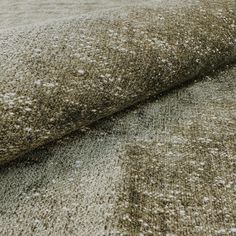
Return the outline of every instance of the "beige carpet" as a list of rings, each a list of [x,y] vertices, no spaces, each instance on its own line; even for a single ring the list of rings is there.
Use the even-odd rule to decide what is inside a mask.
[[[0,129],[0,160],[5,161],[18,157],[22,157],[0,167],[0,235],[169,235],[236,235],[236,149],[235,145],[236,115],[236,66],[222,68],[213,75],[212,71],[235,61],[236,49],[235,1],[52,1],[4,1],[0,1],[0,110],[1,114]],[[104,119],[102,118],[158,94],[157,98]],[[159,94],[194,77],[195,81],[164,94]],[[52,143],[45,144],[78,128],[81,129]],[[41,147],[22,156],[24,152],[37,147]],[[81,54],[87,59],[81,61]],[[201,75],[209,75],[201,80]],[[129,40],[127,44],[122,39]]]
[[[25,156],[25,160],[13,163],[0,169],[0,210],[1,214],[0,223],[0,229],[1,235],[208,235],[235,235],[236,225],[236,176],[235,129],[236,93],[235,89],[236,67],[225,71],[214,77],[209,77],[200,82],[192,84],[182,89],[173,91],[157,100],[101,121],[83,133],[78,132],[55,143],[41,148]]]
[[[195,1],[191,4],[164,5],[157,3],[152,7],[144,2],[142,6],[129,6],[77,16],[65,19],[6,29],[1,32],[0,49],[1,47],[0,62],[1,83],[0,88],[0,109],[1,113],[0,130],[2,137],[0,141],[0,162],[6,162],[20,156],[26,152],[47,143],[84,126],[139,102],[145,100],[184,82],[206,74],[225,64],[235,61],[236,55],[236,25],[235,4],[231,1],[226,0],[221,2],[209,1]]]

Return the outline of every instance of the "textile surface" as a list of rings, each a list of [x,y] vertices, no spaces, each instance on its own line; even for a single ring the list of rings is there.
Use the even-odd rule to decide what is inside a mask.
[[[0,230],[0,235],[236,235],[236,193],[235,138],[236,98],[235,85],[236,69],[234,65],[236,54],[236,4],[235,0],[227,1],[66,1],[12,1],[1,0],[0,5],[0,135]]]

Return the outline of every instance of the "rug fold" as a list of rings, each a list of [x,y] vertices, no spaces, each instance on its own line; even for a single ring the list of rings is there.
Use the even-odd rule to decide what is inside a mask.
[[[187,81],[205,75],[223,65],[234,62],[236,58],[236,2],[223,0],[218,3],[214,1],[200,1],[194,4],[185,6],[179,5],[166,8],[158,6],[154,7],[145,6],[104,11],[38,25],[8,29],[0,31],[0,112],[1,116],[0,125],[0,164],[10,161],[35,148],[118,111],[170,89]]]

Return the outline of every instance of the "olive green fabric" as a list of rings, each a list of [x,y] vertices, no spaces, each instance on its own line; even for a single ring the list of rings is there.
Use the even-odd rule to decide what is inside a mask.
[[[68,133],[139,102],[161,93],[188,80],[198,77],[216,69],[220,66],[234,61],[236,57],[236,6],[235,1],[215,1],[189,1],[168,5],[146,3],[107,10],[102,12],[98,11],[84,15],[78,15],[54,21],[41,22],[31,25],[14,27],[14,22],[8,27],[3,27],[0,31],[0,111],[1,115],[0,126],[0,162],[4,163],[48,142],[59,138]]]
[[[236,150],[235,146],[236,90],[236,67],[221,66],[235,61],[236,49],[236,0],[221,1],[207,0],[52,0],[0,0],[0,163],[4,163],[0,168],[0,235],[91,236],[101,235],[154,236],[177,236],[190,235],[205,236],[236,235]],[[156,99],[134,106],[116,114],[110,114],[159,94]],[[169,88],[194,78],[196,82],[191,82],[173,90]],[[208,74],[216,69],[216,73]]]
[[[152,102],[126,111],[110,118],[105,119],[81,133],[77,132],[54,143],[40,148],[24,156],[24,160],[18,160],[0,169],[0,235],[66,235],[71,236],[121,235],[134,236],[145,235],[206,236],[235,235],[236,227],[236,204],[235,200],[236,172],[235,125],[236,109],[236,66],[211,77],[172,92]]]

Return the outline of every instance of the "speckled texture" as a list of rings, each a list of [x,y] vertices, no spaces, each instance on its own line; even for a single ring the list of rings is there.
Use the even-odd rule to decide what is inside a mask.
[[[191,1],[187,5],[179,4],[166,7],[159,4],[150,5],[145,3],[141,6],[120,8],[102,12],[97,12],[58,21],[44,23],[32,26],[2,29],[0,35],[0,110],[1,114],[0,127],[1,136],[0,145],[0,162],[5,162],[13,159],[28,151],[120,110],[171,88],[184,82],[213,70],[224,64],[234,61],[236,54],[236,5],[234,0],[222,1]]]
[[[236,4],[235,0],[223,1],[171,0],[167,1],[79,0],[51,0],[0,0],[0,162],[11,160],[26,152],[22,157],[0,167],[0,235],[91,236],[112,235],[143,236],[149,235],[178,236],[186,235],[207,236],[236,236],[236,155],[235,151],[236,115],[236,66],[226,67],[224,71],[200,80],[199,76],[206,74],[221,65],[235,60],[235,14]],[[105,119],[101,118],[170,88],[194,77],[198,81],[172,91],[150,102],[134,107]],[[82,126],[82,129],[49,144],[42,145]],[[97,120],[94,125],[83,127]],[[41,148],[27,152],[37,146]]]
[[[64,20],[69,17],[74,17],[83,14],[89,13],[93,11],[97,11],[106,9],[117,8],[127,6],[133,6],[142,5],[143,3],[152,5],[160,2],[164,2],[173,3],[173,0],[148,0],[144,2],[144,0],[128,0],[130,1],[122,0],[16,0],[1,0],[0,5],[0,29],[10,28],[32,24],[36,25],[42,22],[61,19]],[[184,2],[189,2],[192,0],[184,0]]]
[[[236,168],[235,137],[236,97],[236,67],[229,68],[217,75],[174,91],[150,103],[126,111],[110,118],[105,119],[81,133],[77,132],[52,144],[45,146],[26,155],[23,161],[18,160],[0,169],[0,235],[79,235],[83,236],[106,235],[125,235],[129,236],[152,235],[159,235],[234,236],[236,228]]]

